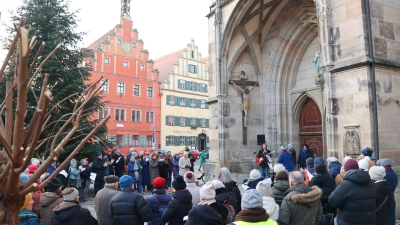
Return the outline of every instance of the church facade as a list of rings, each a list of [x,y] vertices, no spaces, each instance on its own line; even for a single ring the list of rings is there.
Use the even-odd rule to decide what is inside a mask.
[[[372,147],[376,158],[391,158],[395,166],[399,166],[400,124],[400,2],[392,0],[369,1],[349,0],[218,0],[210,7],[209,20],[209,43],[210,81],[208,102],[210,111],[210,162],[206,169],[216,174],[220,167],[227,166],[233,173],[248,173],[251,169],[256,168],[254,152],[262,148],[257,141],[257,135],[264,135],[269,150],[279,152],[279,146],[291,143],[298,153],[304,143],[308,144],[315,155],[326,158],[332,156],[336,157],[341,161],[346,154],[355,157],[359,155],[364,147]]]

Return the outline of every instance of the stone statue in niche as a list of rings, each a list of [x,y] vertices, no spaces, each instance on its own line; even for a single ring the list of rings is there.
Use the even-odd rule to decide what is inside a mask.
[[[350,156],[354,158],[358,157],[360,154],[360,145],[359,136],[356,130],[349,130],[345,132],[344,139],[343,146],[344,144],[343,150],[344,148],[344,154]]]
[[[318,43],[317,51],[315,55],[315,68],[318,75],[320,74],[321,68],[320,53],[320,46]]]

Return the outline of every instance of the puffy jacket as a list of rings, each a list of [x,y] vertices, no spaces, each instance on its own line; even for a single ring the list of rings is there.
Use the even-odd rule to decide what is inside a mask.
[[[385,170],[386,174],[385,178],[392,190],[392,192],[391,194],[394,200],[394,192],[398,183],[398,177],[391,167],[387,166],[385,166]],[[392,203],[391,224],[395,224],[396,218],[395,214],[396,208],[396,201],[393,201]]]
[[[391,224],[391,220],[392,206],[394,199],[391,193],[392,193],[390,185],[384,180],[380,180],[382,181],[376,181],[375,184],[377,191],[376,205],[377,209],[380,205],[382,205],[380,209],[376,213],[376,223],[380,225],[389,225]],[[385,200],[386,196],[387,198],[385,202]]]
[[[27,210],[21,210],[19,214],[20,224],[21,225],[42,225],[40,221],[37,217],[36,214],[31,211]]]
[[[329,197],[328,201],[331,206],[340,209],[338,224],[343,225],[353,225],[357,224],[370,225],[375,225],[376,217],[375,211],[376,207],[376,188],[368,173],[361,170],[351,170],[346,172],[344,179],[336,188]]]
[[[51,222],[53,214],[53,209],[54,207],[62,202],[63,202],[63,198],[52,192],[46,192],[42,194],[40,198],[40,206],[41,220],[43,225],[51,225]]]
[[[175,180],[178,177],[179,173],[179,160],[176,159],[176,158],[178,154],[176,152],[173,156],[173,176]]]
[[[149,163],[149,159],[147,158],[142,158],[141,162],[142,170],[142,185],[149,186],[147,185],[151,185],[150,180],[150,176]]]
[[[288,180],[276,180],[273,184],[272,193],[273,191],[274,198],[276,203],[280,206],[281,206],[282,201],[284,197],[284,193],[290,188]]]
[[[334,180],[336,177],[340,172],[342,165],[340,162],[334,161],[336,162],[331,162],[328,167],[329,174],[333,177]]]
[[[190,210],[188,215],[188,219],[185,225],[223,225],[223,222],[221,217],[214,209],[207,205],[196,205]]]
[[[117,194],[112,197],[109,205],[111,216],[114,220],[117,225],[129,224],[142,225],[146,222],[152,221],[152,213],[145,199],[141,195],[134,193],[130,187],[122,187],[121,192]]]
[[[269,196],[263,196],[263,207],[266,211],[266,212],[272,220],[277,221],[279,216],[279,205],[275,202],[274,198],[273,198]]]
[[[299,154],[298,159],[298,164],[299,164],[301,168],[306,168],[306,160],[311,157],[313,157],[313,153],[309,149],[305,150],[302,149]]]
[[[289,173],[290,172],[294,170],[294,167],[292,163],[292,157],[290,153],[287,151],[285,150],[280,152],[282,153],[279,155],[277,163],[279,163],[283,164],[286,169]]]
[[[184,217],[187,216],[192,207],[192,197],[190,193],[187,189],[179,191],[178,191],[172,194],[173,199],[170,201],[166,210],[162,216],[162,221],[166,223],[168,223],[168,225],[182,225],[186,223],[183,220]]]
[[[310,187],[307,185],[302,183],[294,186],[290,187],[286,193],[287,194],[284,198],[280,210],[279,217],[278,221],[285,224],[308,225],[318,224],[321,220],[322,216],[322,209],[320,201],[320,198],[322,194],[322,190],[316,186]]]
[[[236,202],[237,206],[236,210],[237,214],[240,210],[241,212],[241,193],[238,187],[236,182],[234,181],[229,182],[231,183],[224,183],[225,187],[227,188],[231,195],[236,197]]]
[[[229,213],[227,208],[225,206],[218,202],[215,202],[209,205],[209,206],[215,210],[221,217],[224,223],[224,225],[227,224],[228,214]]]
[[[266,212],[264,208],[257,207],[256,208],[244,210],[240,212],[237,216],[235,222],[232,224],[237,225],[279,225],[274,221],[272,220]]]
[[[238,208],[237,204],[236,199],[231,199],[235,197],[232,197],[231,194],[227,188],[217,188],[219,189],[215,189],[216,195],[215,200],[223,205],[226,200],[235,210],[237,214],[237,210],[236,209]]]
[[[200,191],[200,187],[198,187],[196,183],[186,183],[188,191],[191,193],[192,197],[192,204],[197,206],[200,201],[200,197],[199,193]]]
[[[69,202],[65,201],[55,207],[53,211],[54,211],[54,214],[52,220],[52,225],[97,225],[98,223],[96,219],[91,215],[88,209],[84,208],[81,207],[78,203],[74,202]]]
[[[308,184],[310,187],[313,186],[318,186],[322,191],[321,202],[324,214],[325,213],[336,213],[336,209],[335,208],[330,206],[328,202],[328,198],[330,195],[334,190],[336,186],[334,180],[330,174],[316,174],[318,175],[314,176]]]
[[[96,173],[96,180],[104,180],[105,169],[103,165],[105,160],[97,158],[93,161],[92,168],[93,173]]]
[[[171,195],[167,194],[165,190],[163,189],[155,189],[152,195],[147,196],[146,201],[147,199],[147,203],[150,208],[152,212],[153,218],[149,223],[148,221],[148,225],[165,225],[165,221],[164,223],[161,218],[162,215],[160,211],[160,206],[168,206],[169,203],[172,199]],[[157,197],[158,201],[156,199]]]

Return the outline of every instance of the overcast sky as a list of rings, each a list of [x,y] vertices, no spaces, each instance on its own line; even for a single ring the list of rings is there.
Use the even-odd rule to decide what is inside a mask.
[[[145,44],[145,48],[150,52],[150,59],[155,59],[178,50],[185,48],[193,37],[204,58],[208,55],[208,21],[206,17],[209,10],[212,0],[131,0],[131,17],[133,21],[133,27],[139,31],[139,39],[143,40]],[[119,23],[120,13],[120,0],[71,0],[71,10],[81,9],[77,17],[81,19],[79,30],[89,32],[84,38],[83,46],[87,46],[110,30]],[[1,21],[9,24],[9,9],[15,10],[22,2],[22,0],[0,0]],[[0,36],[4,36],[5,30],[4,26],[0,24]],[[0,50],[0,61],[4,60],[5,50]]]

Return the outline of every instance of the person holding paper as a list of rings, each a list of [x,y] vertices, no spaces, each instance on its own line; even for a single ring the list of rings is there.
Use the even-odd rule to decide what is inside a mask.
[[[185,174],[185,173],[189,171],[191,167],[191,162],[189,158],[188,157],[189,153],[186,151],[184,151],[183,158],[182,156],[179,160],[179,165],[180,169],[179,171],[179,175],[183,177]]]
[[[88,193],[88,189],[90,185],[90,181],[91,169],[89,165],[88,166],[88,162],[86,159],[82,159],[80,162],[81,166],[80,164],[79,168],[81,172],[82,173],[80,173],[82,185],[82,191],[80,197],[82,201],[87,198]]]

